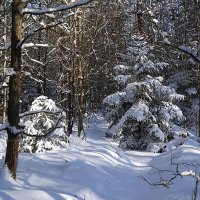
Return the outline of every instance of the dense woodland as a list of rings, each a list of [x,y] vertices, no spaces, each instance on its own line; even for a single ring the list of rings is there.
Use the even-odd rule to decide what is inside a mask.
[[[52,149],[52,146],[59,146],[64,148],[68,143],[73,131],[73,125],[77,126],[77,137],[84,139],[86,133],[84,123],[85,119],[91,120],[93,113],[101,112],[109,124],[104,136],[114,139],[123,150],[128,149],[163,153],[184,144],[188,137],[198,142],[200,122],[199,114],[200,82],[200,4],[198,0],[123,0],[61,0],[57,1],[51,0],[2,0],[0,7],[0,95],[0,117],[2,134],[6,131],[7,145],[5,162],[15,179],[19,152],[28,152],[34,153]]]

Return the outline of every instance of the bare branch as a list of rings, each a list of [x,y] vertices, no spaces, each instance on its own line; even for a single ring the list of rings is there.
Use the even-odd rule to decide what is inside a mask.
[[[22,47],[23,45],[27,40],[27,39],[36,33],[43,30],[51,28],[58,26],[58,25],[63,23],[64,22],[60,22],[56,23],[50,24],[46,26],[42,26],[36,29],[31,31],[31,32],[27,34],[25,38],[20,42],[19,46]]]
[[[157,174],[159,175],[159,179],[158,181],[150,182],[148,179],[141,175],[139,177],[150,185],[153,186],[162,186],[168,188],[169,188],[169,186],[173,184],[173,182],[177,177],[181,177],[182,178],[185,176],[189,176],[195,179],[195,186],[193,192],[193,196],[192,200],[197,200],[198,189],[198,185],[200,180],[200,175],[197,171],[197,167],[199,167],[200,166],[199,164],[195,162],[189,163],[185,162],[177,163],[173,161],[176,157],[173,155],[172,154],[171,161],[171,165],[175,166],[175,170],[165,170],[159,169],[153,166],[152,168],[153,168],[157,171],[153,174]],[[196,170],[191,170],[180,172],[179,168],[180,168],[181,165],[183,165],[186,167],[192,167]],[[167,179],[165,179],[161,176],[165,173],[166,173],[171,176]]]

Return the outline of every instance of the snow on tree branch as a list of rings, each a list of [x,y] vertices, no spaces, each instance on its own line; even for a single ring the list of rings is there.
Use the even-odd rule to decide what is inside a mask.
[[[43,26],[42,26],[36,29],[30,31],[20,43],[18,46],[22,46],[21,47],[25,45],[25,43],[29,37],[30,37],[36,33],[43,30],[50,28],[52,28],[62,23],[63,22],[60,22],[51,24]]]
[[[68,10],[74,8],[88,4],[92,2],[94,0],[80,0],[78,1],[77,1],[69,5],[61,5],[57,7],[53,8],[37,9],[30,8],[26,8],[23,10],[23,14],[41,15],[43,14],[56,12]]]
[[[51,144],[55,144],[57,146],[62,146],[67,144],[68,140],[68,136],[66,133],[66,113],[62,109],[58,108],[53,100],[48,98],[44,96],[39,96],[32,102],[32,106],[30,107],[30,111],[25,112],[20,115],[21,119],[24,123],[25,127],[23,129],[22,139],[20,144],[21,146],[21,151],[26,152],[39,152],[50,149],[52,148]]]
[[[21,119],[22,118],[26,116],[33,115],[41,113],[50,114],[59,114],[63,112],[62,110],[58,111],[54,111],[44,110],[38,110],[34,111],[29,111],[22,113],[19,115]]]
[[[24,43],[22,46],[22,48],[26,48],[35,47],[49,47],[49,45],[47,44],[37,44],[30,42],[32,43]]]
[[[49,130],[48,131],[47,133],[38,135],[39,134],[32,134],[26,133],[24,130],[23,134],[27,136],[32,137],[42,138],[52,134],[56,129],[62,128],[64,127],[59,125],[59,124],[61,121],[62,120],[66,117],[62,115],[63,116],[60,116],[57,120],[57,121],[53,127]]]
[[[0,126],[0,131],[6,130],[9,126],[9,123],[5,123],[1,125]]]
[[[32,47],[48,47],[48,44],[39,44],[29,43],[25,43],[29,38],[30,37],[34,35],[36,33],[43,30],[50,29],[65,23],[63,20],[62,21],[58,21],[57,23],[44,24],[40,24],[42,25],[38,28],[32,30],[28,32],[28,33],[24,38],[18,45],[18,46],[23,48]],[[71,13],[67,15],[66,14],[64,18],[66,18],[76,14],[80,12],[74,12],[72,13]]]
[[[198,63],[200,63],[200,56],[198,56],[196,52],[193,52],[195,51],[191,48],[184,45],[179,46],[171,44],[172,43],[165,41],[167,40],[164,40],[164,44],[169,46],[180,51],[182,51],[182,52],[187,54],[194,60]]]
[[[0,51],[3,51],[8,50],[11,46],[11,42],[9,42],[4,46],[0,46]]]

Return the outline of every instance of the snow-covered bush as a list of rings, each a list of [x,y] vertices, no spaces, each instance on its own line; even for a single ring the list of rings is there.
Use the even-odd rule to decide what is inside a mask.
[[[184,119],[185,119],[181,110],[175,103],[184,99],[184,96],[177,93],[173,87],[163,85],[165,79],[158,74],[164,68],[168,67],[168,63],[162,62],[155,63],[150,59],[148,58],[153,48],[140,36],[134,35],[129,43],[129,47],[127,50],[127,54],[124,55],[124,62],[129,64],[129,66],[120,65],[115,67],[117,73],[117,77],[116,80],[119,80],[119,84],[123,83],[125,86],[122,90],[110,95],[104,99],[104,104],[106,109],[105,116],[107,120],[111,122],[110,126],[105,135],[120,139],[120,146],[124,148],[153,151],[158,152],[169,147],[163,143],[183,136],[187,136],[188,132],[184,129],[181,129],[179,126]],[[179,133],[175,130],[179,127]],[[121,77],[119,73],[124,74]]]
[[[56,148],[60,146],[63,147],[67,144],[68,140],[68,136],[66,135],[65,128],[65,120],[66,116],[64,112],[54,104],[56,103],[53,100],[49,99],[45,96],[39,96],[32,102],[32,106],[28,112],[22,114],[24,125],[25,123],[25,128],[20,145],[20,150],[23,152],[41,152],[47,150],[51,150]]]

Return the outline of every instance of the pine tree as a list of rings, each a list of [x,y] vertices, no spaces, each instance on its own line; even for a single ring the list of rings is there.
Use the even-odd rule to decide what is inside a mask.
[[[159,75],[161,71],[170,66],[164,62],[155,63],[149,58],[153,49],[154,48],[145,41],[144,37],[136,35],[133,35],[129,42],[129,46],[126,53],[123,57],[125,63],[129,63],[129,66],[121,65],[115,67],[118,75],[120,72],[124,73],[115,77],[120,83],[126,86],[119,92],[113,94],[104,99],[104,104],[106,107],[105,117],[111,122],[111,125],[107,131],[107,136],[117,137],[120,141],[120,146],[124,148],[142,150],[159,151],[163,148],[163,144],[182,135],[188,135],[187,131],[178,126],[184,119],[181,109],[176,105],[174,103],[184,98],[184,96],[176,93],[175,89],[169,86],[163,85],[165,79]]]

